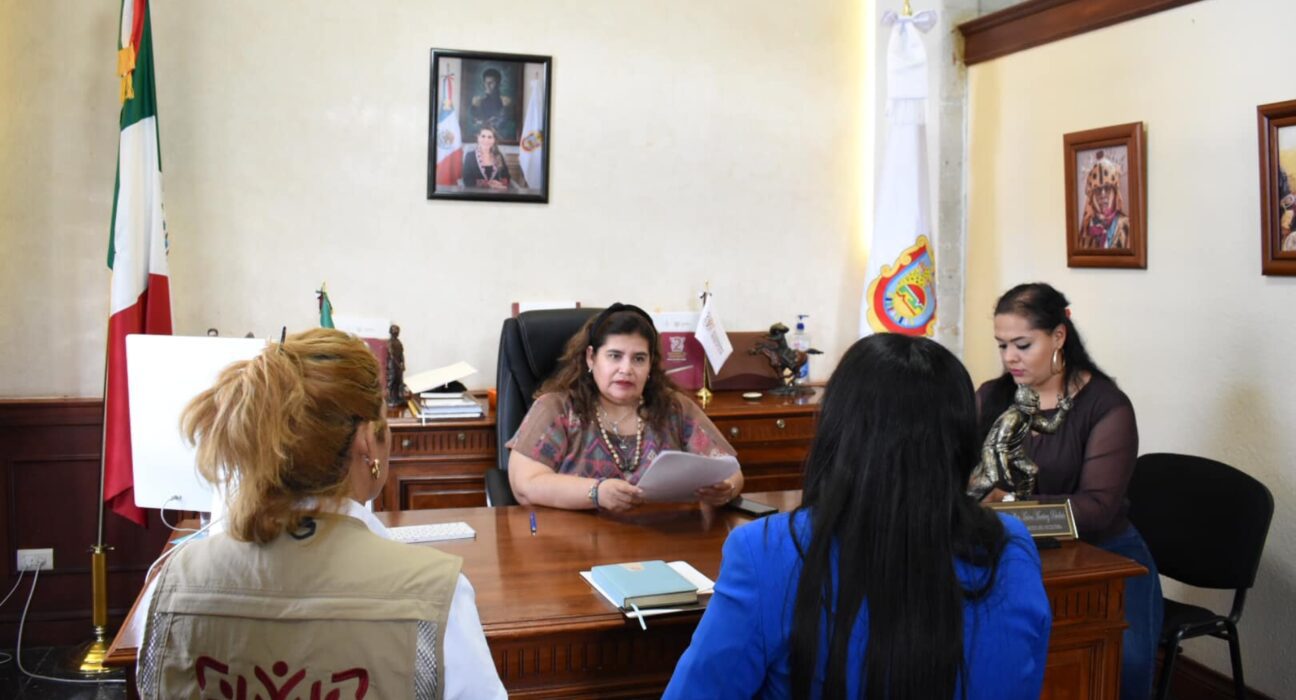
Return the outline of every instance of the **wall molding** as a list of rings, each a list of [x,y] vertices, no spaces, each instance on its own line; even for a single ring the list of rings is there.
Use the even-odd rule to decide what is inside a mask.
[[[1197,0],[1027,0],[1027,1],[961,24],[957,27],[964,38],[963,58],[966,65],[972,65],[1030,48],[1191,3]]]

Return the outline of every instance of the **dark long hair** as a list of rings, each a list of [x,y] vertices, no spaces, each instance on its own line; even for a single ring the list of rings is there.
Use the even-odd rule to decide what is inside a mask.
[[[1062,350],[1064,365],[1062,372],[1063,387],[1070,387],[1077,376],[1086,372],[1092,376],[1110,380],[1111,378],[1097,366],[1088,353],[1078,330],[1066,313],[1070,302],[1061,292],[1046,283],[1037,282],[1017,285],[1003,294],[996,303],[994,315],[1013,314],[1026,319],[1031,328],[1049,333],[1060,325],[1065,326],[1067,334]],[[981,437],[987,435],[993,423],[1013,401],[1016,385],[1011,375],[1006,372],[994,380],[982,402],[978,431]]]
[[[650,317],[638,307],[616,303],[589,320],[568,341],[555,371],[543,384],[537,393],[564,392],[570,396],[575,414],[588,424],[596,420],[596,410],[598,406],[599,389],[586,364],[586,348],[592,347],[596,354],[610,335],[633,335],[643,338],[648,342],[650,357],[650,370],[643,394],[643,402],[637,411],[647,424],[659,430],[665,429],[671,416],[675,413],[674,402],[678,393],[674,384],[664,372],[658,335]]]
[[[1007,537],[999,520],[964,493],[977,456],[975,401],[970,377],[961,363],[946,349],[929,339],[880,333],[854,343],[827,383],[816,433],[807,462],[801,510],[808,510],[811,529],[808,544],[794,529],[799,513],[789,520],[802,561],[790,642],[793,697],[810,697],[817,661],[827,651],[824,698],[845,698],[848,673],[860,673],[865,698],[951,698],[960,679],[965,679],[963,640],[963,603],[984,597],[991,588]],[[863,604],[868,603],[868,638],[864,669],[849,668],[848,648],[851,633]],[[980,585],[964,590],[956,575],[956,557],[988,570]]]

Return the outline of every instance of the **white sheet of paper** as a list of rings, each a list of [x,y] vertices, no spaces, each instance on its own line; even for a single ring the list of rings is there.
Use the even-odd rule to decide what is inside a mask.
[[[739,470],[739,463],[734,456],[708,457],[677,451],[663,451],[657,455],[636,484],[644,490],[646,500],[655,502],[686,501],[696,501],[696,489],[714,484],[728,478]]]
[[[462,361],[448,366],[404,376],[405,383],[411,392],[416,394],[430,390],[453,381],[457,381],[476,373],[478,371],[467,363]]]
[[[698,588],[698,596],[704,596],[711,595],[714,591],[714,582],[685,561],[674,561],[667,564],[687,580]],[[593,581],[591,571],[581,571],[579,575],[606,599],[614,605],[617,605],[608,594]],[[649,608],[639,611],[645,617],[670,613],[680,612],[686,608]],[[633,611],[625,611],[626,618],[635,618],[639,616]]]

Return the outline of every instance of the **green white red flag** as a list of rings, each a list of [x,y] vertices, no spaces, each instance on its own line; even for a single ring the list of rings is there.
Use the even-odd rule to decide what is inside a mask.
[[[167,256],[167,236],[163,212],[160,156],[149,8],[147,0],[123,0],[117,68],[121,81],[120,141],[107,263],[112,272],[105,392],[104,497],[113,511],[143,526],[146,514],[134,502],[125,338],[129,333],[166,334],[172,333]]]

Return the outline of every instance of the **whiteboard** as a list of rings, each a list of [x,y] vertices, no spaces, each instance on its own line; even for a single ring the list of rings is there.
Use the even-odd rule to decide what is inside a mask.
[[[184,441],[180,431],[180,415],[189,401],[214,384],[219,373],[232,362],[253,358],[268,344],[265,339],[145,335],[127,335],[126,343],[130,425],[133,463],[135,504],[140,507],[210,512],[216,499],[213,488],[198,473],[195,467],[195,448]]]

